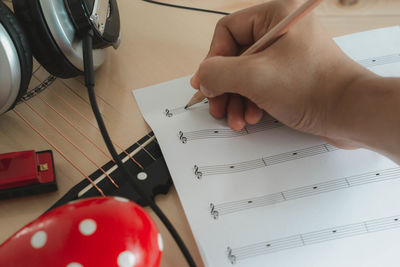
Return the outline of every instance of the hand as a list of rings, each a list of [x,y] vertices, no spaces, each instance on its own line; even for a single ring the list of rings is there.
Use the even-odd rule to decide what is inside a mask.
[[[354,147],[353,143],[337,134],[340,130],[337,124],[338,120],[336,110],[339,105],[345,90],[353,81],[373,74],[352,61],[342,52],[322,28],[314,16],[310,13],[289,29],[287,33],[265,50],[253,55],[241,57],[238,56],[290,13],[304,2],[297,0],[281,0],[266,3],[246,9],[222,18],[217,24],[209,53],[206,58],[201,64],[198,71],[191,81],[193,87],[200,90],[210,101],[210,113],[217,118],[227,117],[229,126],[236,131],[242,129],[246,123],[253,124],[258,122],[261,118],[264,110],[283,123],[298,130],[325,137],[332,144],[345,148]]]

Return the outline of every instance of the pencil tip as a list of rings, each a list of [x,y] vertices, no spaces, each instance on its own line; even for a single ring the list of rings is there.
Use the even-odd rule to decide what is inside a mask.
[[[187,105],[184,107],[185,111],[188,107],[188,105]]]

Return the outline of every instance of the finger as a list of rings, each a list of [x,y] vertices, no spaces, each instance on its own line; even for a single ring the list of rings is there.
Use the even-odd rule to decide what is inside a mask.
[[[205,59],[215,56],[233,56],[238,55],[240,48],[233,37],[229,29],[226,27],[225,22],[228,18],[226,16],[217,23],[211,43],[209,51]],[[199,76],[199,71],[197,70],[190,82],[192,87],[195,89],[199,89],[200,85]]]
[[[260,8],[262,6],[260,5],[244,9],[224,17],[217,23],[210,48],[209,56],[220,55],[221,53],[231,52],[227,54],[222,55],[229,56],[237,55],[239,51],[238,48],[251,45],[259,38],[258,34],[255,30],[255,25],[263,29],[268,27],[268,23],[265,21],[269,13],[273,14],[272,9]],[[272,12],[268,12],[269,9]]]
[[[199,71],[197,70],[195,74],[193,76],[190,81],[190,83],[192,87],[193,88],[199,90],[200,88],[199,73],[198,75]]]
[[[243,98],[240,96],[236,94],[231,94],[229,98],[229,102],[227,108],[227,118],[228,124],[232,129],[236,131],[240,131],[245,126],[244,113],[244,107]]]
[[[217,23],[211,43],[209,51],[205,59],[216,56],[237,56],[262,36],[267,31],[264,20],[266,19],[265,12],[261,12],[258,7],[252,7],[224,17]],[[199,77],[199,71],[196,71],[191,80],[191,86],[196,89],[199,89],[200,84]]]
[[[224,17],[217,23],[211,43],[209,51],[205,59],[216,56],[237,56],[258,40],[267,32],[289,14],[289,11],[294,9],[300,4],[295,1],[288,3],[282,3],[279,1],[272,1],[270,2],[258,5],[245,9],[239,11]],[[190,82],[194,89],[198,89],[200,85],[199,72],[197,71]]]
[[[228,94],[224,94],[211,99],[210,97],[209,102],[209,111],[212,116],[218,119],[224,118],[226,115],[227,106],[228,102],[229,96]]]
[[[250,57],[215,57],[205,60],[200,66],[199,71],[200,89],[206,97],[214,97],[226,93],[239,93],[246,94],[247,90],[243,90],[243,88],[247,88],[253,81],[251,81],[251,70],[252,72]]]
[[[360,148],[360,146],[359,145],[346,140],[334,139],[335,138],[321,137],[330,144],[335,146],[341,149],[352,150]]]
[[[245,110],[244,115],[245,121],[249,124],[255,124],[259,122],[262,118],[263,116],[263,111],[254,103],[248,99],[245,99]]]

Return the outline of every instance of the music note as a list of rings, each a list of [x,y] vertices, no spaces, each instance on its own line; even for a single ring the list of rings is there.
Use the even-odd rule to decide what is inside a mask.
[[[173,114],[169,109],[165,109],[164,114],[168,117],[172,117],[173,115]]]
[[[232,253],[232,249],[229,247],[227,247],[227,256],[231,264],[235,264],[236,262],[236,258]]]
[[[268,167],[273,165],[295,160],[299,159],[313,156],[334,151],[339,149],[329,144],[322,144],[315,146],[311,147],[294,151],[284,153],[272,156],[265,157],[248,161],[236,163],[220,165],[200,166],[195,165],[195,171],[202,173],[202,176],[207,176],[242,172],[259,168]]]
[[[222,128],[220,129],[208,129],[193,131],[185,132],[179,131],[179,137],[184,145],[188,141],[204,139],[222,138],[226,138],[237,137],[259,132],[281,127],[285,126],[277,120],[268,116],[258,123],[254,125],[249,125],[245,127],[239,131],[235,131],[231,129]],[[184,137],[184,141],[180,138]]]
[[[181,130],[178,134],[180,140],[183,144],[187,143],[187,136],[186,138]]]
[[[283,202],[329,192],[378,182],[383,182],[389,180],[400,179],[400,167],[365,173],[344,178],[341,178],[320,183],[292,189],[280,192],[257,197],[245,199],[218,204],[210,203],[212,218],[217,219],[223,215],[234,213],[249,209],[272,205]],[[213,212],[218,214],[218,216],[214,216]]]
[[[199,168],[196,164],[194,167],[194,171],[195,175],[197,178],[197,179],[201,179],[203,175],[203,174],[200,170],[199,172]]]
[[[217,219],[219,217],[219,213],[215,208],[214,204],[212,203],[210,203],[210,213],[214,219]]]
[[[398,228],[400,227],[400,215],[393,216],[356,223],[335,227],[325,229],[316,231],[282,238],[269,241],[252,244],[237,248],[227,247],[227,256],[229,261],[234,264],[239,261],[265,254],[274,253],[280,251],[306,246],[338,239],[361,235]]]
[[[381,65],[393,63],[400,62],[400,54],[389,54],[391,55],[386,55],[377,57],[360,60],[359,60],[356,62],[367,68],[376,66]]]
[[[400,166],[386,157],[368,149],[348,150],[344,151],[325,143],[320,137],[294,131],[280,122],[266,115],[257,125],[249,125],[237,132],[231,130],[224,120],[215,120],[209,113],[204,103],[183,112],[178,105],[185,104],[190,97],[190,77],[185,77],[173,81],[133,91],[149,125],[156,130],[163,147],[163,153],[172,169],[176,186],[183,193],[179,194],[202,254],[210,266],[266,266],[270,265],[283,266],[291,265],[311,266],[322,266],[329,259],[328,265],[342,266],[350,263],[357,266],[386,262],[396,264],[398,256],[396,252],[397,244],[394,236],[400,235],[400,228],[371,235],[367,233],[393,227],[395,221],[400,219],[368,221],[372,219],[399,214],[398,203],[400,203]],[[400,26],[336,38],[337,43],[349,57],[383,77],[396,77],[400,75],[396,71],[400,65]],[[168,119],[163,113],[166,107],[174,115]],[[154,101],[154,95],[160,96],[161,101]],[[347,237],[342,241],[327,241]],[[352,239],[351,234],[360,236]]]

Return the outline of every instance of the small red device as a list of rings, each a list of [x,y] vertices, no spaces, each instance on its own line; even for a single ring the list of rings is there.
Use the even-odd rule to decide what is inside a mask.
[[[38,152],[31,150],[30,151],[12,152],[13,153],[0,154],[0,199],[5,199],[22,196],[56,191],[57,189],[52,151],[51,150]]]

